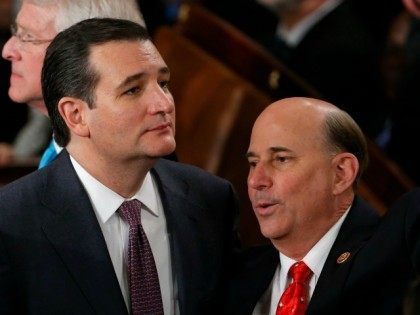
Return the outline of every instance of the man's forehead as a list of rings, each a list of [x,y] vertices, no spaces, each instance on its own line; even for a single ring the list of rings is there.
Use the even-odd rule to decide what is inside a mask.
[[[16,17],[16,25],[24,30],[42,34],[47,33],[46,35],[51,35],[52,32],[56,36],[55,22],[55,18],[57,14],[58,7],[55,5],[43,6],[39,6],[28,2],[24,2],[21,7]]]
[[[252,131],[249,150],[257,152],[271,154],[282,151],[296,152],[305,149],[315,148],[319,147],[324,140],[323,125],[322,121],[312,120],[308,117],[296,116],[287,116],[283,117],[272,115],[267,115],[257,121]]]
[[[283,105],[279,103],[270,106],[260,114],[254,126],[253,132],[264,133],[268,132],[276,134],[289,134],[292,136],[306,137],[307,134],[312,135],[321,133],[325,124],[326,115],[325,111],[321,110],[316,106],[310,106],[291,103]]]
[[[94,44],[90,46],[90,57],[94,60],[99,57],[107,59],[108,58],[114,58],[116,53],[122,58],[130,59],[138,61],[142,60],[149,61],[149,59],[156,59],[160,58],[160,56],[152,42],[149,40],[132,39],[134,40],[112,40],[104,43]]]
[[[111,41],[103,44],[95,45],[90,48],[89,58],[89,62],[93,68],[97,71],[102,81],[103,77],[117,87],[121,86],[129,77],[136,76],[136,79],[146,78],[150,75],[166,74],[170,71],[150,40],[124,40],[122,41]]]

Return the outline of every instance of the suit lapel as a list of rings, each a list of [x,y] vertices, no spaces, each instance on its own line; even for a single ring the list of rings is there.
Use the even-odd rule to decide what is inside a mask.
[[[228,297],[227,314],[251,314],[262,297],[267,291],[271,284],[276,270],[279,265],[279,252],[271,245],[265,245],[263,246],[255,247],[244,251],[239,258],[239,262],[236,266],[228,292]],[[269,293],[271,300],[271,290]]]
[[[360,199],[355,197],[353,205],[345,221],[344,221],[337,238],[332,247],[325,263],[308,308],[307,314],[332,314],[339,303],[342,290],[358,252],[373,234],[379,222],[379,217],[377,213]]]
[[[75,281],[91,306],[95,313],[104,314],[128,314],[105,242],[90,201],[71,164],[68,154],[65,150],[57,160],[46,172],[46,179],[43,196],[43,202],[54,214],[48,218],[43,226],[44,233],[55,249]]]
[[[165,213],[170,240],[173,273],[178,292],[178,301],[181,314],[194,314],[200,305],[204,305],[212,293],[208,291],[210,287],[208,279],[211,278],[211,272],[217,262],[212,261],[211,256],[212,244],[212,233],[206,223],[210,222],[211,218],[207,215],[203,205],[199,205],[191,201],[188,195],[190,189],[189,184],[174,177],[173,174],[168,174],[168,170],[160,167],[158,165],[154,168],[153,173],[158,183],[163,206]]]

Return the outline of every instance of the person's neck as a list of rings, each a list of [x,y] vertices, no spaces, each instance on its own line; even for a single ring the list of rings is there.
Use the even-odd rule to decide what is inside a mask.
[[[39,111],[43,114],[48,117],[48,111],[46,107],[45,102],[44,103],[43,99],[39,99],[41,100],[34,100],[27,103],[29,106]]]
[[[287,235],[277,239],[271,239],[272,244],[276,247],[279,252],[296,261],[302,260],[306,255],[321,239],[340,219],[346,212],[352,204],[354,198],[354,194],[351,187],[334,199],[331,204],[334,210],[330,212],[331,216],[326,216],[316,222],[312,222],[302,229],[300,233],[295,233],[292,235]]]
[[[156,162],[157,159],[146,158],[142,159],[120,160],[110,161],[105,157],[94,154],[87,149],[81,150],[70,144],[66,148],[71,156],[91,175],[104,185],[124,198],[131,198],[140,188],[146,175]]]
[[[295,237],[283,237],[280,239],[272,239],[271,241],[275,248],[280,252],[286,256],[296,261],[302,260],[306,255],[316,244],[322,237],[331,227],[333,224],[331,226],[323,229],[319,229],[310,233],[304,233],[310,237],[306,237],[302,234]]]

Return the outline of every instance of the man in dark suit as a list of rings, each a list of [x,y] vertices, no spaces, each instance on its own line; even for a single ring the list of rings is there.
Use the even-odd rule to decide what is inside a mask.
[[[262,43],[277,57],[319,91],[324,99],[349,112],[367,134],[374,138],[380,133],[389,110],[385,105],[379,69],[379,45],[366,26],[353,10],[351,1],[333,0],[279,0],[277,13],[280,20],[275,34],[262,39]]]
[[[260,43],[275,56],[318,91],[322,98],[335,104],[350,113],[366,133],[374,138],[382,131],[389,109],[384,99],[379,65],[381,41],[367,25],[366,21],[358,15],[356,0],[233,0],[229,1],[203,0],[206,5]],[[389,6],[389,2],[394,0],[388,0],[375,10],[373,25],[382,31],[386,28],[377,26],[386,24],[378,21],[382,19],[382,9]],[[281,81],[282,85],[278,92],[281,98],[284,91],[294,91],[289,81],[283,77]],[[364,13],[369,12],[367,1],[362,1],[365,8]]]
[[[23,127],[22,131],[12,145],[0,144],[0,160],[3,160],[3,164],[10,164],[15,158],[38,155],[42,149],[43,151],[49,140],[50,144],[42,156],[39,167],[43,167],[51,162],[58,154],[62,148],[58,146],[51,137],[49,119],[40,117],[39,113],[47,117],[47,109],[44,102],[41,89],[41,71],[46,50],[52,39],[61,31],[80,21],[90,18],[99,17],[110,17],[130,20],[144,25],[144,20],[135,0],[116,1],[112,0],[77,0],[69,1],[65,0],[49,1],[15,0],[16,17],[11,26],[11,33],[7,41],[2,48],[2,57],[10,63],[12,71],[4,72],[10,77],[5,81],[10,99],[17,103],[26,103],[32,109],[28,121]],[[7,117],[8,121],[12,121],[11,117]]]
[[[51,165],[1,189],[0,194],[0,314],[7,314],[199,314],[216,313],[226,270],[235,241],[233,225],[236,203],[230,183],[195,168],[159,158],[175,150],[175,110],[172,96],[168,88],[169,70],[142,26],[130,21],[107,19],[92,19],[81,22],[58,34],[47,50],[42,76],[43,92],[57,143],[66,148]],[[147,306],[142,304],[153,295]]]
[[[229,291],[226,314],[396,314],[402,312],[402,299],[409,282],[418,267],[420,208],[414,206],[408,211],[407,200],[396,206],[397,211],[391,211],[382,223],[377,213],[355,195],[358,181],[367,163],[366,143],[361,130],[348,114],[332,105],[318,100],[303,98],[291,98],[279,101],[266,108],[258,118],[253,129],[248,154],[250,168],[248,183],[249,195],[263,235],[270,239],[273,246],[255,248],[245,252],[233,278]],[[418,192],[406,197],[413,205],[420,197]],[[306,271],[306,279],[297,277],[299,269]]]

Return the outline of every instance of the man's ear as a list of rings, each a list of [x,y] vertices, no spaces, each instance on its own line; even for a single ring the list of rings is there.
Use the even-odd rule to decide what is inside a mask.
[[[346,152],[337,154],[334,158],[332,162],[335,174],[333,192],[334,195],[337,195],[343,192],[353,185],[356,179],[359,168],[359,163],[357,159],[353,154]]]
[[[59,112],[61,116],[70,130],[70,132],[77,135],[81,137],[89,137],[90,133],[88,125],[86,122],[86,112],[90,110],[90,109],[87,103],[77,98],[69,97],[64,97],[59,101],[58,108]]]

